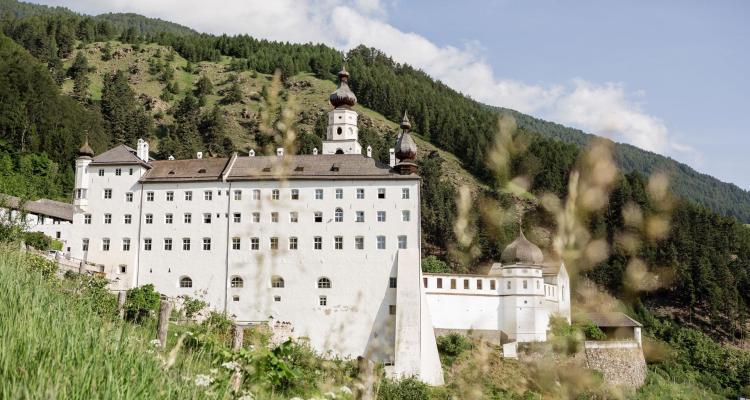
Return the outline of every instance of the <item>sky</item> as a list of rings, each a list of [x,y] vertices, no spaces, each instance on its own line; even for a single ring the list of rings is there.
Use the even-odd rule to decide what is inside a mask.
[[[745,155],[750,146],[750,1],[637,0],[633,1],[601,0],[526,0],[464,1],[415,0],[32,0],[36,3],[66,7],[90,15],[106,12],[133,12],[186,25],[196,30],[209,33],[248,34],[255,37],[294,42],[321,42],[345,51],[362,43],[383,50],[397,61],[411,64],[459,91],[485,103],[510,108],[663,154],[725,181],[750,190],[750,180]]]

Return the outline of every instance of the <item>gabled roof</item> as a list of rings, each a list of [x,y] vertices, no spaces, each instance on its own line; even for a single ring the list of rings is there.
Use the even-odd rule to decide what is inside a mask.
[[[178,181],[213,181],[221,179],[221,175],[228,163],[229,158],[204,158],[200,159],[170,160],[160,160],[151,162],[151,169],[144,174],[140,181],[145,182]]]
[[[138,158],[136,150],[124,145],[119,145],[93,158],[91,165],[117,165],[138,164],[150,169],[149,164]]]
[[[72,221],[74,212],[74,208],[73,204],[46,199],[41,199],[33,201],[29,201],[22,204],[22,200],[17,197],[0,194],[0,206],[18,210],[22,207],[22,211],[29,213],[51,217],[67,221]]]
[[[601,313],[587,313],[586,318],[592,321],[593,324],[599,327],[643,327],[640,323],[621,312],[603,312]]]

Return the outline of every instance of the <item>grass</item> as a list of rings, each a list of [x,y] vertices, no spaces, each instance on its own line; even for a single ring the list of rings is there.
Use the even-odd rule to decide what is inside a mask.
[[[153,339],[153,330],[100,317],[91,311],[91,307],[67,293],[58,278],[46,279],[39,273],[28,273],[26,254],[0,247],[0,383],[0,398],[46,399],[51,398],[80,399],[108,399],[227,398],[229,393],[208,392],[192,383],[196,373],[208,373],[209,359],[199,352],[182,354],[171,369],[166,370],[149,342]]]

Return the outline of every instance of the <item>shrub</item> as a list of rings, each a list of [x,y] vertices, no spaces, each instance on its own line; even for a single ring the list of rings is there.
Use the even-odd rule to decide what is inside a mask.
[[[23,235],[23,240],[27,245],[39,250],[47,250],[51,248],[52,243],[52,239],[48,236],[43,233],[39,232],[25,232]]]
[[[199,312],[204,309],[207,305],[207,303],[201,299],[195,298],[186,295],[182,297],[184,298],[183,307],[184,314],[186,318],[192,318]]]
[[[414,378],[408,378],[398,381],[396,381],[385,379],[380,382],[377,395],[379,400],[429,400],[429,393],[427,385]]]
[[[125,316],[127,320],[140,323],[147,319],[154,313],[158,311],[160,304],[160,294],[154,290],[154,286],[151,284],[150,284],[128,290],[125,305]]]
[[[451,333],[447,335],[437,338],[437,346],[443,363],[449,366],[452,365],[456,358],[466,351],[472,349],[473,345],[469,339],[458,333]]]
[[[433,255],[434,256],[429,256],[423,259],[421,267],[423,272],[432,273],[447,273],[451,272],[450,267],[443,261],[439,259]]]
[[[53,261],[48,260],[43,257],[31,254],[26,254],[26,262],[27,268],[42,275],[44,278],[49,279],[54,277],[58,269],[57,264]]]
[[[592,321],[588,320],[578,325],[586,338],[590,340],[603,340],[607,339],[606,334],[597,326],[596,326]]]

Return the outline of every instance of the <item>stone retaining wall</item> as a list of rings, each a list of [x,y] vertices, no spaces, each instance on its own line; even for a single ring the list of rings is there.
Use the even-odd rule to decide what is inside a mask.
[[[601,342],[587,341],[585,344],[586,366],[591,369],[599,371],[603,374],[604,380],[611,385],[621,385],[634,388],[638,388],[644,384],[646,377],[647,369],[645,359],[641,348],[635,341],[621,341]]]

